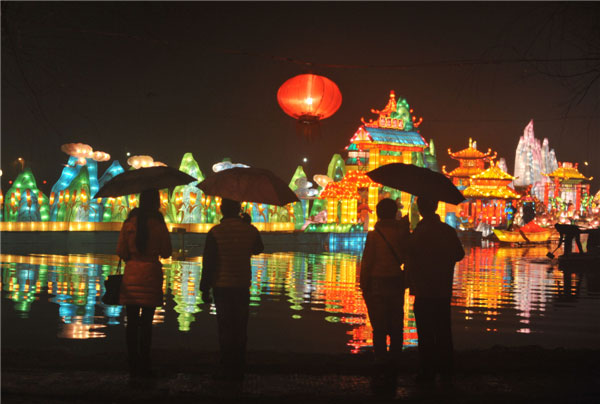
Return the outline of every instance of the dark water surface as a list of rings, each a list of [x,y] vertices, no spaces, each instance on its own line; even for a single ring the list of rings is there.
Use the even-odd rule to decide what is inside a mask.
[[[556,264],[545,257],[548,247],[502,247],[488,243],[483,246],[466,247],[467,256],[455,267],[453,299],[453,328],[456,349],[486,348],[496,345],[539,345],[550,348],[557,347],[600,348],[600,270],[568,274],[558,269]],[[359,253],[311,253],[287,252],[258,255],[252,260],[251,315],[249,326],[249,349],[300,352],[356,353],[371,346],[371,329],[357,281],[360,258]],[[2,346],[14,348],[67,346],[71,349],[100,350],[124,347],[123,309],[119,306],[105,306],[100,300],[104,292],[103,278],[116,269],[117,257],[109,255],[4,255],[0,256],[2,273]],[[202,266],[201,258],[185,261],[165,260],[165,305],[155,313],[154,346],[164,348],[184,347],[201,350],[217,350],[215,307],[202,304],[199,287]],[[405,310],[405,347],[415,347],[418,341],[412,309],[412,298],[407,292]]]

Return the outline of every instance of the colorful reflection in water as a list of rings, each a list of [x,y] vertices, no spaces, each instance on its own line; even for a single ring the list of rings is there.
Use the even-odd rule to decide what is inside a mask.
[[[543,316],[549,305],[578,296],[581,284],[581,275],[563,273],[543,259],[547,251],[546,247],[524,248],[502,248],[492,245],[467,249],[467,257],[457,265],[455,271],[453,304],[455,308],[454,328],[472,324],[482,332],[537,333],[531,319]],[[328,323],[344,324],[347,328],[347,346],[351,352],[356,353],[371,345],[371,327],[366,314],[366,308],[358,286],[360,256],[354,251],[346,253],[284,253],[262,254],[252,260],[251,304],[257,310],[264,298],[288,306],[287,315],[299,321],[310,312],[322,313],[322,332],[327,332]],[[57,305],[61,326],[57,337],[79,339],[105,337],[105,328],[123,322],[123,307],[104,305],[100,299],[104,292],[103,281],[108,274],[115,271],[117,262],[114,256],[69,256],[41,255],[23,256],[1,255],[3,298],[14,302],[14,308],[20,317],[27,318],[40,301]],[[201,272],[201,258],[184,261],[165,260],[164,264],[165,274],[163,287],[167,304],[155,312],[154,324],[162,324],[167,316],[176,316],[179,332],[188,332],[200,313],[206,311],[214,315],[214,307],[202,304],[199,291]],[[418,341],[412,308],[413,298],[407,292],[405,296],[405,347],[416,346]],[[599,295],[591,293],[597,307]],[[588,280],[588,292],[593,282]],[[165,312],[164,307],[174,307]]]

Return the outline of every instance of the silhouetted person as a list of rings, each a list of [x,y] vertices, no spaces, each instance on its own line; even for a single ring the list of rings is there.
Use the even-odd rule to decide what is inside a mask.
[[[368,311],[369,318],[373,329],[373,339],[375,366],[372,383],[372,388],[376,394],[382,394],[386,392],[395,394],[396,388],[396,363],[403,346],[403,331],[405,279],[404,273],[401,267],[405,259],[408,239],[410,233],[408,219],[396,220],[396,215],[398,208],[396,202],[390,199],[383,199],[378,204],[376,209],[378,220],[373,231],[368,232],[361,264],[360,285]],[[387,340],[390,335],[390,350],[388,353]]]
[[[533,203],[524,203],[523,206],[523,220],[524,224],[526,224],[532,221],[536,216],[535,207]]]
[[[211,302],[210,290],[213,290],[217,315],[221,368],[217,376],[225,380],[241,382],[244,375],[247,333],[247,325],[249,313],[249,289],[251,281],[251,256],[262,252],[264,248],[259,231],[252,225],[245,222],[240,215],[240,203],[232,200],[222,199],[221,210],[223,217],[220,223],[214,227],[208,232],[203,256],[203,269],[200,287],[203,301],[207,303]]]
[[[574,239],[576,243],[578,248],[579,253],[583,253],[583,250],[580,238],[581,231],[578,226],[574,225],[570,225],[555,223],[555,229],[560,233],[559,245],[564,242],[564,255],[568,255],[572,253],[572,244]]]
[[[126,333],[130,375],[133,378],[140,377],[153,377],[150,355],[152,336],[152,321],[154,316],[155,308],[163,305],[163,272],[159,257],[168,258],[173,253],[168,230],[163,217],[159,211],[160,203],[158,190],[148,190],[141,193],[139,207],[133,210],[123,225],[119,237],[117,248],[117,253],[126,263],[120,291],[120,304],[125,305],[127,318]]]
[[[450,226],[442,222],[436,212],[438,202],[419,197],[416,202],[422,218],[411,235],[408,271],[411,294],[415,295],[414,311],[418,335],[418,346],[420,361],[420,372],[417,377],[417,383],[434,383],[436,374],[440,373],[442,383],[451,385],[453,377],[453,346],[451,328],[451,302],[454,265],[464,257],[464,250],[455,230]]]

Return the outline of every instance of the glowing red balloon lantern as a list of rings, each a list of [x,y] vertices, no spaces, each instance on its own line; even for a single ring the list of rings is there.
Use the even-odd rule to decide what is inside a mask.
[[[337,85],[327,77],[311,74],[302,74],[289,79],[280,86],[277,95],[278,103],[285,113],[296,119],[298,123],[298,132],[310,138],[319,134],[319,121],[333,115],[340,108],[342,101],[342,96]]]

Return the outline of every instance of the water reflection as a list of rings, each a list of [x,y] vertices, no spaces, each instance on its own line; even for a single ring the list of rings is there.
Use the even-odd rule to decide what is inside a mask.
[[[482,332],[530,333],[544,331],[535,324],[550,307],[571,304],[586,290],[586,299],[592,299],[597,309],[600,301],[587,285],[598,281],[592,276],[560,271],[544,258],[548,248],[543,246],[531,248],[503,248],[491,244],[467,248],[467,257],[455,267],[453,303],[461,318],[453,318],[455,333],[459,327],[470,327]],[[322,315],[323,332],[327,332],[329,322],[347,326],[347,347],[353,353],[371,346],[371,328],[358,284],[360,255],[353,251],[345,253],[279,253],[258,255],[252,261],[251,305],[254,311],[264,310],[260,303],[271,301],[287,306],[286,315],[300,322],[310,313]],[[100,301],[104,291],[103,281],[108,274],[115,271],[117,262],[115,256],[75,256],[38,255],[26,256],[1,255],[3,298],[14,302],[14,309],[23,319],[36,309],[37,302],[49,302],[57,306],[61,324],[57,337],[81,339],[104,337],[106,328],[123,322],[122,307],[105,305]],[[201,258],[188,261],[164,261],[165,274],[163,288],[167,305],[155,311],[154,324],[162,324],[167,316],[176,316],[179,332],[187,332],[200,315],[214,315],[214,306],[203,305],[200,296]],[[415,346],[418,339],[412,310],[413,298],[405,293],[405,347]]]

